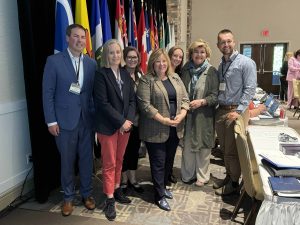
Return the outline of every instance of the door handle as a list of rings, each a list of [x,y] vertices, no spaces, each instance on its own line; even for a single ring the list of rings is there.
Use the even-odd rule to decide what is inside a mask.
[[[262,64],[262,72],[263,74],[267,71],[264,70],[265,56],[265,50],[266,46],[267,45],[263,44],[263,51]]]
[[[262,65],[263,61],[262,56],[262,46],[263,46],[261,43],[260,48],[260,63],[258,73],[262,73]]]

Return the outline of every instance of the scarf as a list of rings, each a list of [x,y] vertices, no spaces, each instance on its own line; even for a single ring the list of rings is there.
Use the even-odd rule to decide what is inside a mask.
[[[193,100],[194,92],[195,87],[198,80],[200,76],[206,69],[209,64],[207,58],[197,69],[192,61],[190,61],[189,66],[189,70],[191,78],[190,87],[190,100]]]

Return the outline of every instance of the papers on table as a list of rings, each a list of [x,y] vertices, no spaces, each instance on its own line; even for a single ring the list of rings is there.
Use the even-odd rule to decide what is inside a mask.
[[[273,119],[273,117],[267,110],[266,112],[261,112],[263,113],[257,116],[261,119]]]
[[[265,153],[259,154],[260,156],[271,164],[278,168],[287,169],[300,169],[300,158],[296,157],[298,156],[284,155],[281,151],[277,151],[273,153],[267,152],[269,153]]]
[[[250,118],[249,120],[249,124],[251,125],[268,126],[284,126],[284,123],[285,121],[281,119],[277,118],[265,118],[267,119],[261,118],[257,116],[257,117]]]
[[[298,179],[294,177],[268,177],[269,181],[269,183],[273,191],[273,193],[279,196],[290,197],[300,197],[300,183]]]

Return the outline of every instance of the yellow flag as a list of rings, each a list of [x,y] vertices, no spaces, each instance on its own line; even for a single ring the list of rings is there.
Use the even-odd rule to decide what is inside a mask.
[[[86,27],[86,48],[84,49],[84,53],[87,53],[91,58],[92,54],[92,46],[90,33],[90,29],[88,16],[87,9],[86,0],[76,0],[75,19],[75,23],[82,25],[85,29]]]

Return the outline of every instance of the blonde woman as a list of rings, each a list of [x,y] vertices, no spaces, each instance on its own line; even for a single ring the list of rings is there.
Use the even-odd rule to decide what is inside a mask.
[[[103,179],[103,191],[107,198],[105,204],[104,212],[108,220],[113,220],[116,218],[115,201],[120,203],[127,204],[132,201],[124,195],[120,187],[121,173],[124,154],[129,137],[130,131],[132,127],[135,115],[136,106],[135,101],[135,94],[131,77],[126,69],[121,67],[123,64],[123,59],[121,47],[117,40],[111,39],[104,44],[102,56],[101,67],[96,73],[94,81],[94,98],[96,114],[95,126],[98,140],[101,145],[102,173]]]
[[[210,176],[209,166],[211,150],[214,145],[214,133],[215,135],[214,125],[215,107],[218,101],[217,100],[219,83],[216,69],[208,62],[211,55],[211,49],[206,41],[199,39],[191,44],[188,51],[188,57],[189,61],[183,66],[181,78],[188,92],[190,101],[190,110],[187,116],[184,138],[184,149],[182,155],[182,162],[181,167],[182,181],[185,183],[191,184],[195,181],[195,185],[201,187],[209,182]]]
[[[137,99],[140,112],[140,119],[139,123],[140,133],[140,138],[144,141],[148,151],[150,163],[152,178],[155,194],[155,202],[159,208],[167,211],[171,210],[166,198],[172,199],[173,196],[170,190],[166,189],[166,185],[168,181],[168,177],[171,171],[174,160],[175,154],[179,141],[183,134],[184,119],[189,108],[189,100],[184,86],[179,76],[171,70],[170,60],[167,53],[164,49],[156,49],[151,55],[148,63],[147,74],[140,79],[137,91]]]

